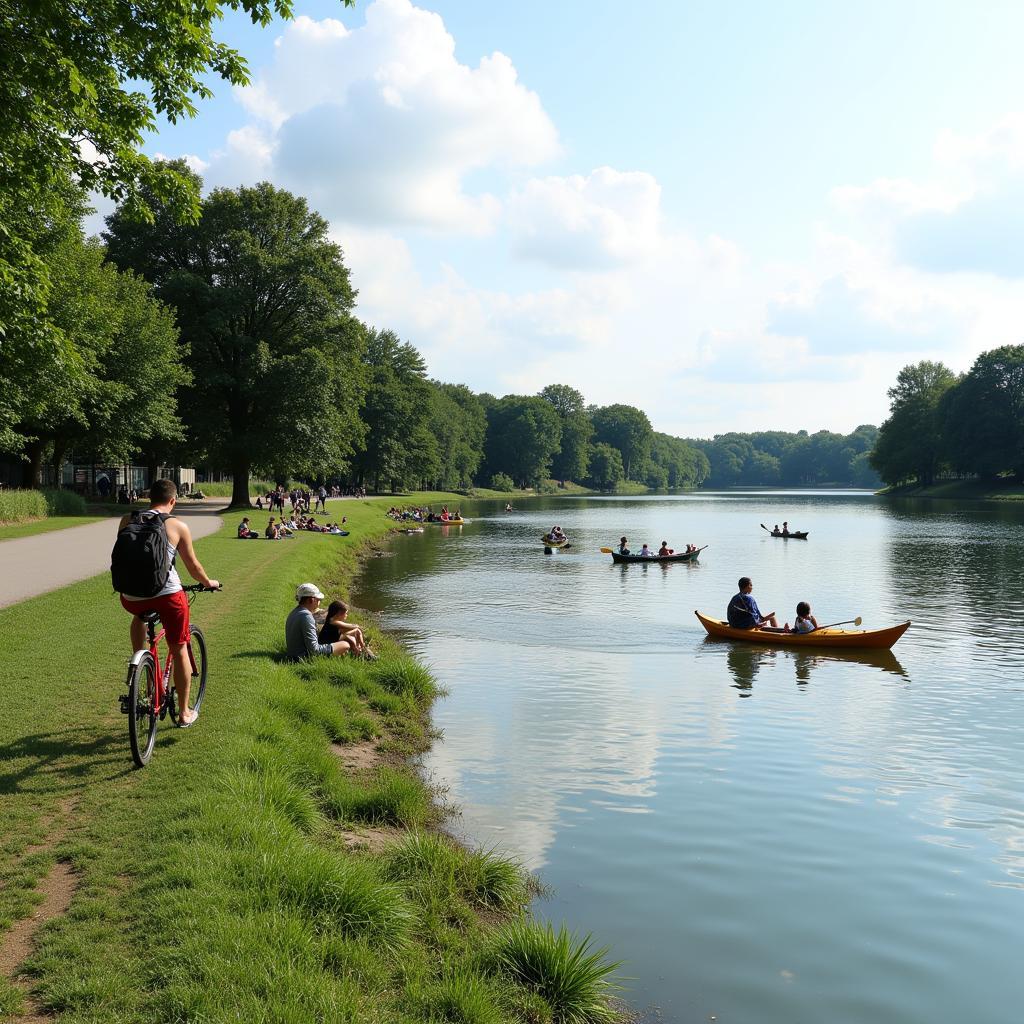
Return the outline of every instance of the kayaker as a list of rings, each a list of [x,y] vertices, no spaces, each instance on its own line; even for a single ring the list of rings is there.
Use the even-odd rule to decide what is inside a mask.
[[[674,550],[667,547],[667,541],[663,540],[660,548],[658,552],[658,557],[666,557],[674,554]]]
[[[759,628],[782,632],[789,630],[788,622],[784,628],[778,627],[775,611],[763,616],[752,594],[753,585],[750,577],[741,577],[738,582],[739,592],[731,599],[727,611],[727,619],[730,626],[740,629],[748,629]]]
[[[772,536],[781,536],[783,535],[778,524],[775,524],[772,531]]]
[[[630,551],[627,545],[627,536],[620,537],[620,542],[618,552],[622,555],[629,555]]]
[[[782,525],[782,536],[789,536],[790,532],[788,526],[788,521],[784,521]]]
[[[799,633],[808,633],[818,628],[818,624],[815,617],[811,613],[811,609],[808,602],[799,602],[796,608],[796,616],[793,628],[793,631]]]
[[[647,558],[651,558],[656,557],[653,551],[651,551],[646,543],[644,543],[640,553],[640,557]]]

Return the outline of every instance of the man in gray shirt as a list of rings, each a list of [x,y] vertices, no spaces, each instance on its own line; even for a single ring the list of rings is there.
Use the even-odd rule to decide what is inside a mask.
[[[297,605],[287,616],[285,628],[287,654],[290,659],[295,660],[316,656],[335,656],[347,654],[351,648],[350,642],[344,639],[331,644],[322,644],[318,642],[316,623],[314,616],[324,595],[313,583],[303,583],[296,590]]]

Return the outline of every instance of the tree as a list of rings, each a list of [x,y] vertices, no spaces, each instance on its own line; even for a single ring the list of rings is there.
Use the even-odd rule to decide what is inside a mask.
[[[438,440],[438,469],[434,477],[428,477],[439,489],[446,490],[469,487],[483,457],[483,447],[486,430],[486,416],[482,402],[464,385],[454,385],[431,381],[430,431]]]
[[[46,314],[73,346],[77,359],[77,372],[56,382],[48,372],[36,385],[49,391],[48,397],[35,406],[16,428],[26,442],[25,485],[39,486],[43,451],[50,446],[54,465],[58,468],[71,444],[103,461],[125,461],[138,452],[146,441],[158,435],[170,438],[180,436],[181,426],[176,413],[176,390],[190,379],[182,364],[172,312],[152,297],[149,285],[130,274],[120,274],[105,261],[102,245],[71,236],[50,256],[53,287]]]
[[[0,6],[0,274],[0,346],[4,361],[13,366],[34,361],[33,349],[45,345],[60,350],[62,340],[46,314],[50,283],[46,260],[39,251],[37,224],[51,215],[55,186],[67,181],[117,200],[133,217],[150,216],[149,194],[176,211],[176,216],[195,221],[198,211],[198,188],[175,164],[153,163],[140,152],[144,134],[155,127],[159,116],[172,123],[196,115],[196,101],[213,96],[208,80],[214,74],[231,85],[245,85],[249,76],[242,56],[214,38],[213,29],[225,11],[243,9],[255,24],[267,25],[275,15],[291,17],[291,0],[182,0],[176,4],[152,0],[91,0],[87,5],[67,0],[5,0]]]
[[[423,481],[432,478],[440,464],[437,453],[438,440],[428,428],[432,388],[421,356],[411,344],[402,342],[393,331],[367,330],[367,342],[364,360],[368,372],[366,404],[362,414],[367,427],[365,441],[356,455],[354,466],[361,479],[371,481],[378,491],[384,482],[391,488],[407,480]]]
[[[184,395],[183,414],[191,433],[213,463],[227,467],[234,477],[232,505],[248,505],[248,481],[253,468],[313,476],[342,471],[364,432],[357,413],[362,402],[365,374],[360,360],[366,343],[364,328],[350,315],[355,296],[339,247],[328,239],[328,224],[301,199],[264,182],[252,188],[216,189],[203,203],[198,225],[179,224],[168,207],[158,207],[152,225],[135,221],[123,207],[107,219],[108,254],[120,267],[137,271],[155,284],[158,295],[175,307],[194,382]]]
[[[596,489],[608,491],[613,490],[619,482],[625,479],[625,474],[621,454],[619,450],[611,445],[602,442],[598,442],[593,445],[590,462],[590,481]]]
[[[1024,480],[1024,345],[1002,346],[977,357],[971,369],[956,386],[946,392],[941,412],[944,438],[953,461],[959,469],[991,478],[1005,472],[1013,472],[1018,480]]]
[[[593,425],[587,413],[583,394],[567,385],[549,385],[540,392],[540,397],[551,404],[561,419],[561,434],[560,449],[553,459],[552,472],[555,479],[564,482],[568,480],[583,480],[586,476],[589,456],[590,440],[593,434]]]
[[[488,412],[488,427],[485,445],[487,474],[507,473],[521,486],[535,486],[550,474],[551,461],[560,448],[561,419],[550,403],[538,397],[508,395],[498,401]]]
[[[604,407],[590,409],[595,441],[610,444],[621,453],[626,480],[635,479],[644,469],[653,439],[653,430],[646,414],[638,408],[621,404],[616,404]]]
[[[942,397],[956,382],[956,376],[941,362],[922,361],[905,367],[899,372],[896,385],[888,391],[891,404],[890,416],[880,427],[878,437],[870,458],[871,465],[887,483],[894,484],[913,479],[923,486],[932,484],[945,459],[945,445],[939,411]]]

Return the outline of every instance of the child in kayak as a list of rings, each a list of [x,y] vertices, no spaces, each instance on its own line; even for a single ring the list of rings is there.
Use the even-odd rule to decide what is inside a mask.
[[[796,617],[793,628],[793,632],[800,633],[808,633],[819,627],[815,617],[811,613],[811,609],[809,603],[803,601],[798,603],[796,610]]]

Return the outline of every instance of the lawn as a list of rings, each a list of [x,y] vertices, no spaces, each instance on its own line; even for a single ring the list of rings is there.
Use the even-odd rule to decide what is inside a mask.
[[[103,575],[0,611],[0,676],[4,681],[0,742],[0,931],[28,914],[40,898],[37,888],[58,861],[72,864],[77,886],[69,911],[46,926],[26,971],[36,1011],[62,1014],[61,1022],[304,1021],[539,1021],[609,1019],[605,963],[600,950],[580,956],[577,940],[534,925],[525,911],[537,884],[516,865],[496,855],[457,846],[434,829],[442,815],[435,798],[407,761],[430,742],[429,708],[438,688],[428,673],[369,624],[382,657],[375,663],[340,659],[293,666],[281,660],[284,621],[297,583],[313,579],[330,595],[344,595],[359,564],[360,545],[378,542],[391,525],[382,513],[391,499],[344,502],[351,538],[306,534],[280,543],[235,541],[233,521],[196,545],[206,569],[226,584],[220,594],[200,595],[193,613],[206,632],[212,666],[201,719],[187,732],[162,724],[151,763],[142,771],[131,768],[125,719],[117,710],[127,659],[127,618]],[[23,992],[0,977],[0,1019],[27,1006]],[[458,498],[416,495],[417,502]]]

